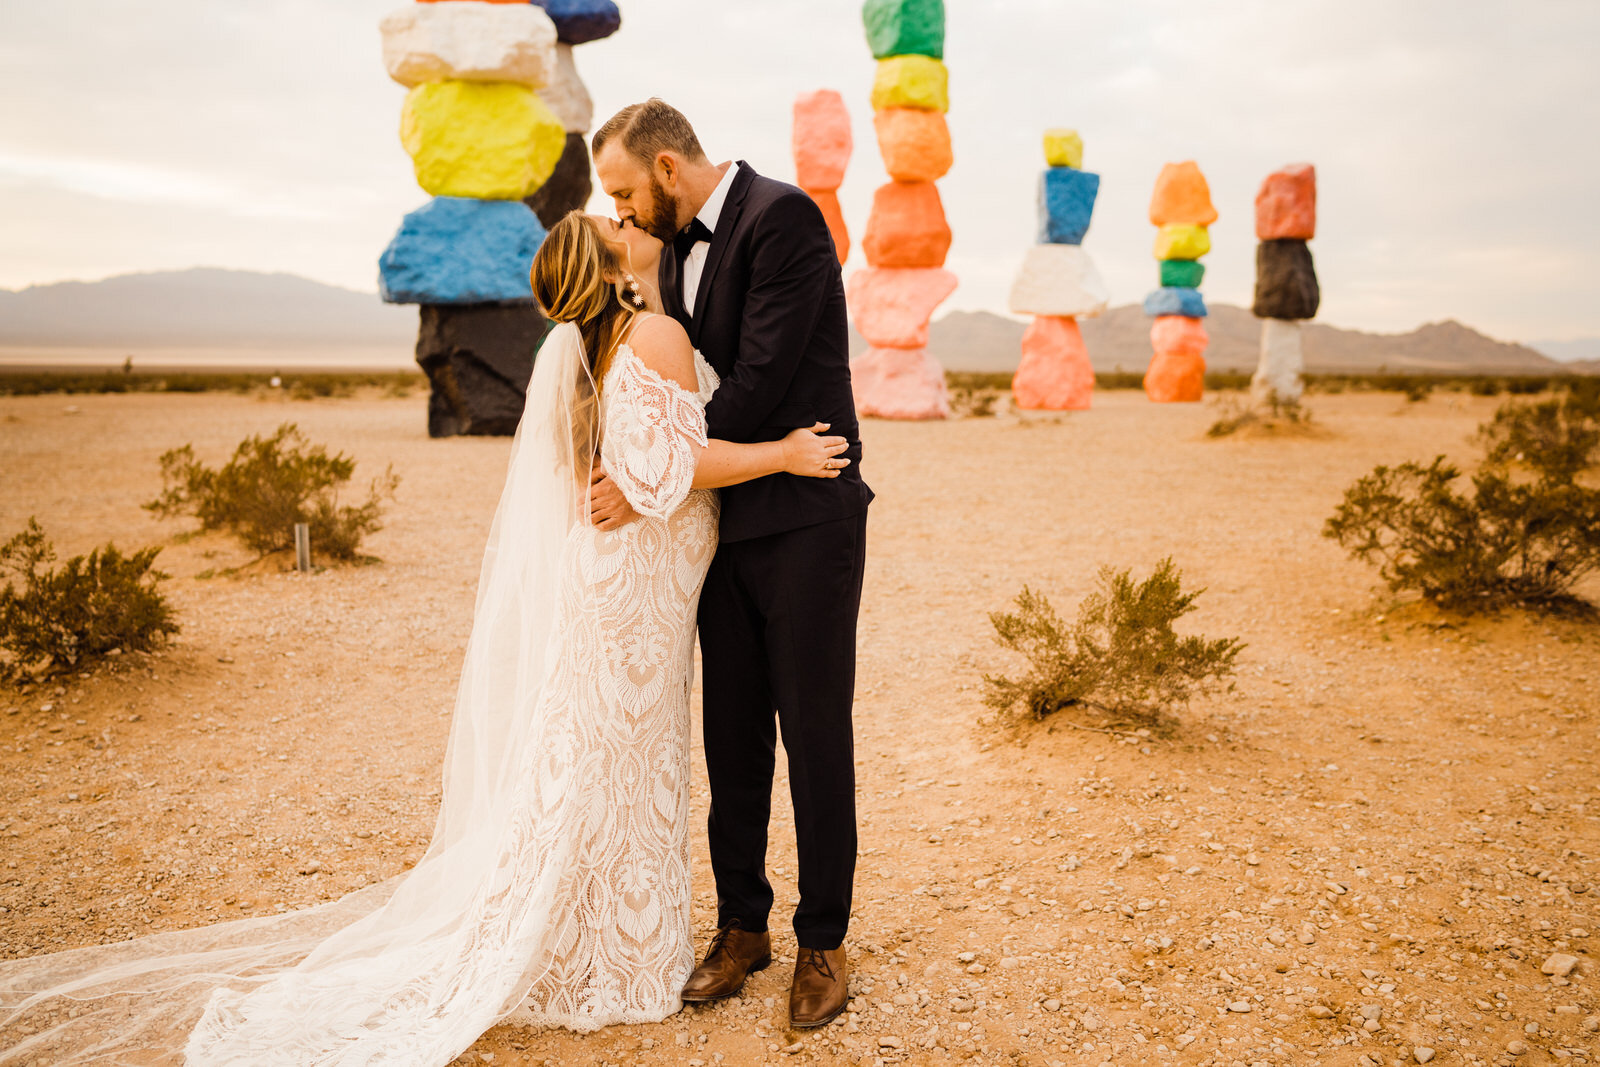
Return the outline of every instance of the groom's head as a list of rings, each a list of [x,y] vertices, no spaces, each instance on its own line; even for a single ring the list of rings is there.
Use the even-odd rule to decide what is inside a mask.
[[[707,158],[692,127],[684,115],[660,99],[656,98],[627,107],[608,120],[593,136],[592,149],[595,167],[605,193],[613,198],[619,219],[630,221],[668,245],[676,233],[688,225],[716,187],[718,173]]]

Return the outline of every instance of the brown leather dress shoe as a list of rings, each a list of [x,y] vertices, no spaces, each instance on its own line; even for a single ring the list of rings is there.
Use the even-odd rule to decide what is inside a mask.
[[[832,950],[798,949],[795,973],[790,995],[790,1022],[792,1028],[808,1028],[826,1025],[843,1011],[848,1001],[846,958],[843,946]]]
[[[686,1002],[707,1002],[729,997],[740,990],[749,974],[765,969],[771,962],[771,941],[769,932],[751,932],[743,930],[736,921],[718,930],[703,961],[691,974],[680,996]]]

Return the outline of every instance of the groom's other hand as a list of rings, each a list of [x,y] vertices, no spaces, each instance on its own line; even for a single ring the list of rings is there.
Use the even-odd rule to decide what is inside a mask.
[[[603,531],[616,530],[640,517],[628,502],[619,487],[607,476],[602,463],[596,463],[592,469],[589,496],[591,525]]]

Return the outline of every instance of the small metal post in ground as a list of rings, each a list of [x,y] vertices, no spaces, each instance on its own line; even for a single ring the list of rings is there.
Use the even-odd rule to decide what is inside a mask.
[[[294,528],[296,559],[296,568],[301,573],[311,573],[309,525],[305,523],[295,523]]]

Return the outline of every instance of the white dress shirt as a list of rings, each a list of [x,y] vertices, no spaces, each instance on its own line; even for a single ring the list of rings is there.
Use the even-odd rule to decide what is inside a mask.
[[[692,246],[683,264],[682,278],[685,309],[692,315],[695,309],[698,289],[709,250],[709,242],[701,240]],[[737,164],[730,162],[719,183],[696,217],[714,234],[734,178],[739,168]]]

